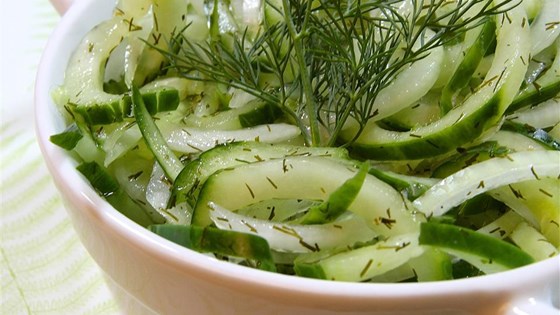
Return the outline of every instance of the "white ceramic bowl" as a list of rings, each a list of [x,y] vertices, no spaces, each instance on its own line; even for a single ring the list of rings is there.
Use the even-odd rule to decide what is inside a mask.
[[[74,47],[90,28],[111,14],[115,0],[85,0],[76,2],[65,15],[48,43],[39,70],[36,86],[36,120],[38,139],[49,169],[65,203],[74,226],[87,250],[105,273],[121,288],[149,309],[162,314],[450,314],[558,314],[558,303],[560,258],[554,258],[508,272],[468,279],[429,283],[376,284],[331,282],[293,277],[264,272],[218,261],[169,242],[133,223],[100,198],[75,169],[76,163],[62,150],[49,142],[49,136],[62,130],[65,126],[50,97],[51,90],[62,82],[67,61]]]

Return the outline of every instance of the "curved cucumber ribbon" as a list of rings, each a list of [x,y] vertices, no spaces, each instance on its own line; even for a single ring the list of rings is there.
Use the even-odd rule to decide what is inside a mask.
[[[547,178],[558,178],[560,174],[560,151],[524,151],[510,154],[504,157],[496,157],[470,166],[449,176],[430,188],[427,192],[413,202],[415,208],[429,216],[439,216],[445,214],[448,210],[477,195],[499,187],[528,180]]]
[[[512,101],[524,78],[530,54],[530,31],[527,23],[522,23],[527,16],[522,8],[517,7],[507,12],[507,18],[496,17],[497,43],[493,61],[491,66],[483,82],[474,93],[461,104],[451,110],[440,119],[432,123],[414,128],[409,131],[402,132],[387,130],[382,128],[372,121],[368,122],[364,129],[352,147],[357,153],[372,159],[387,160],[415,159],[428,157],[448,152],[479,137],[482,133],[497,124]],[[350,128],[342,136],[346,139],[352,139],[356,132]]]

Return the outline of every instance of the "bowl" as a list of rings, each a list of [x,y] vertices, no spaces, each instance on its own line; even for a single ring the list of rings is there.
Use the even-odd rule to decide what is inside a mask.
[[[76,2],[64,16],[49,41],[41,61],[36,82],[36,131],[41,150],[76,231],[86,249],[110,281],[147,309],[160,314],[406,314],[558,314],[558,305],[560,270],[560,258],[556,257],[511,271],[472,278],[439,282],[383,284],[334,282],[286,276],[248,268],[216,260],[168,241],[135,224],[112,207],[93,190],[85,179],[75,170],[76,162],[63,150],[49,142],[49,136],[63,130],[65,126],[62,118],[51,99],[51,91],[62,82],[68,59],[83,35],[99,22],[112,14],[115,0],[84,0]]]

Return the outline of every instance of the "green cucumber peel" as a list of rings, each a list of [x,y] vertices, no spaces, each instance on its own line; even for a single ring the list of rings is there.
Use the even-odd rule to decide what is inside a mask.
[[[281,114],[278,108],[270,104],[263,102],[260,100],[252,100],[243,106],[234,108],[229,108],[214,113],[210,115],[202,116],[192,115],[185,117],[182,121],[186,127],[204,128],[208,129],[223,130],[232,130],[258,126],[264,124],[273,123]]]
[[[212,227],[201,227],[189,225],[182,225],[160,224],[158,225],[149,225],[149,230],[175,243],[190,249],[200,252],[209,252],[221,255],[239,257],[256,261],[256,267],[262,270],[275,272],[276,268],[268,243],[266,240],[256,235],[228,230],[223,230]]]
[[[523,135],[539,143],[544,147],[551,150],[560,150],[560,143],[548,134],[545,130],[538,128],[533,127],[529,125],[516,122],[509,120],[505,120],[502,126],[501,130],[512,131]]]
[[[521,89],[517,94],[505,113],[507,114],[515,113],[515,111],[530,105],[537,105],[547,100],[558,96],[560,92],[560,40],[557,40],[555,45],[556,47],[556,55],[554,60],[546,72],[536,79],[535,81]]]
[[[132,96],[133,110],[135,118],[144,140],[158,162],[164,171],[168,179],[173,182],[176,178],[183,168],[183,164],[177,157],[174,152],[170,149],[146,107],[144,100],[137,86],[133,85],[132,90]]]
[[[421,195],[437,182],[437,179],[417,178],[387,171],[381,170],[371,166],[368,173],[385,182],[390,185],[394,188],[402,193],[408,200],[412,201]]]
[[[426,245],[441,249],[466,260],[486,273],[507,270],[527,265],[536,261],[528,254],[514,245],[502,240],[465,228],[448,224],[426,223],[422,223],[420,227],[419,245]]]
[[[488,50],[494,42],[496,38],[495,34],[496,26],[494,19],[488,19],[483,25],[478,37],[470,48],[466,52],[466,54],[448,83],[443,89],[440,101],[441,114],[445,114],[453,108],[453,100],[456,94],[463,88],[467,86],[474,73],[476,72],[478,66]]]
[[[217,146],[203,153],[195,160],[188,163],[178,176],[176,182],[173,187],[172,202],[177,203],[187,202],[192,205],[195,203],[200,189],[208,177],[219,170],[244,164],[260,162],[272,159],[281,159],[286,157],[301,156],[318,156],[348,159],[348,151],[342,148],[327,148],[294,146],[290,145],[270,144],[258,142],[242,141],[244,142],[235,142]]]
[[[327,200],[316,206],[311,207],[307,213],[301,218],[301,224],[320,224],[330,222],[332,221],[346,211],[359,192],[364,182],[365,178],[368,173],[369,167],[366,163],[362,163],[357,174],[346,181],[337,189],[331,193]]]
[[[136,223],[144,227],[148,226],[155,223],[163,223],[163,218],[155,211],[148,213],[145,211],[149,211],[130,197],[121,187],[118,183],[105,168],[94,162],[86,162],[77,166],[77,170],[84,176],[98,193],[107,200],[107,202],[124,215]]]
[[[213,202],[233,211],[264,200],[281,199],[325,200],[347,180],[355,176],[357,171],[352,161],[326,158],[318,156],[296,156],[239,165],[231,168],[225,168],[209,176],[200,190],[193,213],[192,224],[202,226],[206,226],[212,224],[209,214],[210,209],[208,203]],[[363,217],[373,231],[383,235],[396,235],[417,230],[418,226],[414,214],[409,209],[406,201],[401,194],[388,184],[368,174],[365,179],[363,186],[347,210]],[[307,184],[301,186],[302,181]]]
[[[444,178],[466,167],[494,157],[503,157],[512,151],[506,147],[502,146],[496,141],[487,141],[480,144],[466,148],[457,148],[458,153],[452,156],[435,168],[435,169],[432,173],[432,177],[439,178]]]
[[[83,135],[79,127],[74,123],[69,126],[61,133],[50,136],[49,140],[54,144],[58,145],[66,150],[71,150],[75,148],[78,143],[83,137]]]

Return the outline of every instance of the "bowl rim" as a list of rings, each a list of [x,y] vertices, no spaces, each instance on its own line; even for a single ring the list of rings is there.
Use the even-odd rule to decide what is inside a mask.
[[[310,279],[267,272],[216,260],[171,242],[134,223],[111,206],[94,191],[83,177],[74,169],[75,163],[67,153],[49,142],[49,136],[58,131],[55,125],[55,107],[51,99],[51,90],[57,84],[52,80],[54,73],[60,74],[61,70],[56,68],[60,47],[68,46],[66,38],[77,32],[73,27],[80,24],[85,12],[93,12],[95,6],[99,7],[99,1],[77,1],[63,17],[50,37],[40,62],[35,85],[35,128],[39,145],[49,170],[60,190],[75,202],[86,205],[88,209],[98,209],[93,214],[110,229],[140,249],[158,258],[164,263],[176,268],[194,271],[202,277],[228,279],[233,285],[242,283],[245,288],[278,290],[341,298],[356,299],[374,297],[421,297],[491,290],[509,291],[512,285],[521,285],[536,278],[558,277],[560,269],[560,257],[555,257],[523,267],[499,273],[470,278],[424,283],[357,283]],[[112,1],[104,0],[103,5]]]

